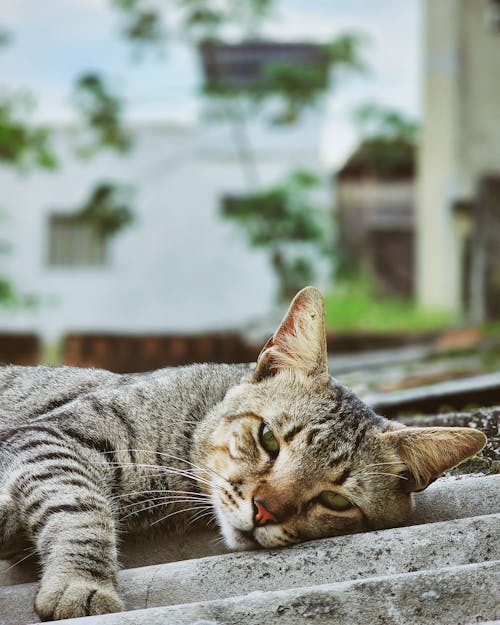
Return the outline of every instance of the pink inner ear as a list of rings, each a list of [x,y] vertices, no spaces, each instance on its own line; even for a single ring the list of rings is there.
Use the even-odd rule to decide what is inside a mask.
[[[288,314],[276,332],[266,343],[261,352],[266,358],[266,364],[271,370],[277,368],[273,364],[271,354],[265,352],[272,347],[277,347],[280,352],[289,356],[291,355],[284,347],[284,342],[280,339],[285,335],[295,335],[295,316],[301,307],[297,304],[294,308],[293,313]]]

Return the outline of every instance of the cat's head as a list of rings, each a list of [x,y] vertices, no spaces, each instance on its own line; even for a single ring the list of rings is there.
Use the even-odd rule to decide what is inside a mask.
[[[328,375],[323,303],[321,294],[310,286],[297,295],[278,330],[263,348],[254,371],[247,380],[231,389],[221,403],[213,410],[195,436],[196,458],[209,467],[209,487],[220,528],[227,544],[234,549],[281,546],[312,539],[400,525],[407,519],[411,509],[411,492],[424,489],[444,471],[481,449],[487,440],[482,433],[470,428],[409,428],[378,416],[348,389]]]

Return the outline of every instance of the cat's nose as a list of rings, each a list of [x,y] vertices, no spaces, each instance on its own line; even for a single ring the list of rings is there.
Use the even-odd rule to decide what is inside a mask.
[[[278,521],[276,517],[273,513],[268,510],[267,505],[264,499],[260,498],[255,498],[253,503],[254,507],[254,520],[258,526],[263,526],[269,523],[277,523]]]

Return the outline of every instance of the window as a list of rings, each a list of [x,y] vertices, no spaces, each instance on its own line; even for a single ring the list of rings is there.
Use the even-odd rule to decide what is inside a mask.
[[[106,241],[95,225],[83,219],[78,215],[56,215],[50,216],[49,227],[49,240],[48,259],[49,265],[57,267],[79,267],[102,266],[106,261]]]

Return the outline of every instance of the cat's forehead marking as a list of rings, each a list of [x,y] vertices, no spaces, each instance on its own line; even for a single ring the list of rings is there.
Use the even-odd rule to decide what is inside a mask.
[[[283,440],[288,443],[292,441],[295,436],[303,430],[304,426],[305,425],[295,425],[286,432],[283,435]]]
[[[349,467],[345,467],[340,475],[332,482],[336,485],[342,485],[347,479],[350,475],[351,471]]]

